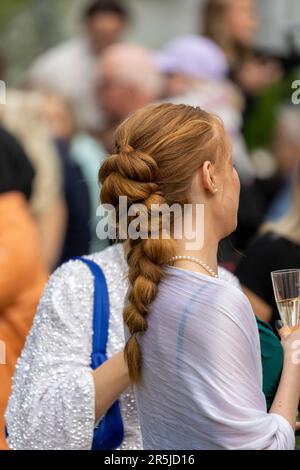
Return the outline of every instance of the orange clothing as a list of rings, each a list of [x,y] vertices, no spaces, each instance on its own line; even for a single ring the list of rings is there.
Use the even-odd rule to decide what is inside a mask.
[[[48,276],[43,260],[39,237],[27,203],[23,195],[18,192],[0,194],[0,450],[7,449],[4,431],[4,414],[11,389],[11,380],[14,373],[16,362],[21,353],[24,343],[32,324],[37,305]]]

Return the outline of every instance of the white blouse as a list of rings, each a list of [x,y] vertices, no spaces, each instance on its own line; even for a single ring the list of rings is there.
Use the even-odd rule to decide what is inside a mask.
[[[160,285],[158,296],[150,307],[148,331],[140,338],[143,354],[143,382],[135,388],[144,448],[150,450],[236,449],[243,450],[282,449],[295,449],[295,434],[289,423],[281,415],[267,413],[265,398],[262,391],[262,372],[259,336],[256,320],[249,302],[244,294],[233,284],[198,273],[169,267],[165,278]]]

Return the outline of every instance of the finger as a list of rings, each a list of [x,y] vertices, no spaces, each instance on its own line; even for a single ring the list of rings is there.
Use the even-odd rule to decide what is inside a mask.
[[[276,321],[276,327],[278,331],[279,335],[282,338],[280,339],[285,339],[290,335],[292,331],[291,330],[288,326],[284,325],[284,324],[281,320],[277,320],[279,321]]]
[[[290,328],[286,326],[285,326],[279,330],[279,334],[281,339],[284,340],[286,339],[290,336],[291,332],[292,332]]]
[[[282,328],[283,328],[284,324],[282,320],[276,320],[275,324],[276,328],[278,331]]]

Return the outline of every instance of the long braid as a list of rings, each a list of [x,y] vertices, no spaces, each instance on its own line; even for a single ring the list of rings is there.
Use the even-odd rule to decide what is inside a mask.
[[[131,335],[126,345],[125,354],[128,365],[130,377],[133,382],[137,382],[141,376],[142,364],[142,353],[136,334],[145,332],[148,326],[147,321],[148,308],[156,296],[159,283],[163,276],[163,267],[174,254],[174,240],[156,240],[149,238],[145,240],[140,238],[137,240],[128,240],[125,244],[125,249],[129,271],[129,281],[131,286],[128,296],[129,303],[124,310],[124,321]],[[102,203],[116,203],[116,198],[121,194],[128,197],[130,204],[142,201],[148,211],[146,215],[147,223],[150,219],[152,204],[160,205],[167,202],[158,191],[158,185],[153,183],[158,171],[157,162],[147,154],[136,151],[128,145],[122,148],[119,155],[111,155],[103,164],[100,171],[100,181],[104,183],[102,187],[101,196]]]

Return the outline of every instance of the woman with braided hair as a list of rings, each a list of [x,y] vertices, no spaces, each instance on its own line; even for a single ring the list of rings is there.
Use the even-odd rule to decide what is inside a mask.
[[[293,439],[292,418],[286,411],[286,401],[290,403],[290,414],[294,413],[295,389],[289,363],[290,346],[286,345],[286,364],[278,398],[285,406],[268,417],[262,390],[257,324],[252,312],[242,293],[235,287],[236,279],[222,268],[217,269],[220,280],[212,277],[216,255],[217,239],[234,229],[239,186],[222,124],[218,119],[198,109],[185,106],[165,104],[142,109],[122,124],[116,135],[116,154],[109,157],[101,169],[102,201],[116,206],[121,223],[119,233],[120,241],[130,235],[125,245],[128,264],[125,259],[123,245],[118,243],[101,252],[65,263],[52,274],[40,302],[30,334],[18,363],[12,393],[6,413],[6,426],[9,447],[16,450],[27,449],[125,450],[142,448],[141,435],[135,397],[129,383],[128,371],[123,352],[125,341],[122,317],[124,300],[128,287],[127,272],[131,285],[124,317],[131,336],[126,348],[126,356],[131,377],[135,383],[142,378],[137,388],[144,442],[147,448],[236,448],[240,446],[252,448],[291,447]],[[191,203],[197,205],[199,201],[206,203],[204,248],[192,253],[193,259],[173,259],[185,253],[185,240],[170,240],[161,211],[164,205]],[[277,370],[272,370],[272,381],[264,381],[263,388],[268,390],[271,407],[281,372],[279,357]],[[119,196],[127,196],[129,223],[123,221]],[[191,210],[184,219],[192,226],[196,224]],[[141,215],[135,216],[133,210],[136,202]],[[148,233],[149,210],[153,232]],[[174,216],[171,226],[175,234],[177,220]],[[144,237],[136,237],[134,226]],[[264,341],[262,345],[263,371],[264,367]],[[285,391],[287,379],[290,392]]]
[[[231,149],[222,124],[218,118],[198,108],[182,105],[161,104],[143,108],[128,118],[118,129],[116,135],[116,153],[105,161],[100,171],[101,202],[113,205],[119,213],[120,196],[127,197],[128,213],[126,249],[130,284],[124,315],[128,336],[125,355],[131,380],[135,385],[144,449],[294,449],[294,435],[300,390],[300,366],[292,354],[294,341],[300,340],[300,329],[283,339],[284,363],[280,383],[272,406],[268,414],[262,387],[262,371],[258,327],[251,307],[243,292],[218,277],[217,252],[219,241],[236,229],[240,183],[232,162]],[[183,222],[190,219],[197,242],[197,231],[203,231],[203,243],[190,244],[192,238],[183,231],[175,234],[175,218],[171,219],[171,233],[167,236],[157,204],[188,206],[187,212],[183,209]],[[197,205],[204,205],[203,225],[196,222]],[[150,229],[152,216],[160,230],[153,235]],[[120,216],[119,227],[124,232],[124,222]],[[139,208],[134,216],[134,204]],[[139,229],[142,236],[136,236]]]

